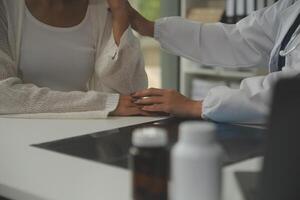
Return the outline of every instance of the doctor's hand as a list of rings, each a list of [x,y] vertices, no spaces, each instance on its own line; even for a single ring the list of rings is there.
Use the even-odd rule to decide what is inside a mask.
[[[155,23],[152,21],[148,20],[139,13],[127,2],[130,23],[132,28],[137,31],[137,32],[143,36],[154,37],[154,27]]]
[[[158,89],[151,88],[136,93],[132,95],[133,97],[139,99],[134,102],[138,105],[142,106],[141,110],[148,112],[157,113],[161,113],[161,112],[173,115],[178,117],[182,117],[201,118],[202,110],[202,101],[194,101],[184,96],[178,92],[174,90],[170,90]]]
[[[115,116],[147,116],[150,114],[140,109],[141,107],[142,106],[138,106],[134,103],[132,103],[136,100],[130,96],[120,96],[119,102],[117,107],[115,111],[112,112],[108,115]]]

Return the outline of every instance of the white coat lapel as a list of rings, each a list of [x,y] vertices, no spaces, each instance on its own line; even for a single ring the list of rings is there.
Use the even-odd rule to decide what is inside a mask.
[[[277,65],[279,52],[280,50],[281,44],[283,40],[290,28],[293,24],[300,12],[300,1],[297,1],[291,6],[283,12],[281,13],[279,13],[279,19],[281,20],[279,30],[280,32],[272,52],[271,55],[270,67],[271,67],[270,71],[273,72],[278,70]]]

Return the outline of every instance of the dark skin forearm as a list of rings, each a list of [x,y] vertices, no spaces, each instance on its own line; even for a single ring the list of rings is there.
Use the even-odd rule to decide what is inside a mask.
[[[113,30],[116,43],[119,44],[122,36],[130,24],[131,24],[132,28],[142,35],[150,37],[154,37],[154,27],[155,23],[152,21],[148,20],[138,13],[135,9],[131,7],[127,0],[107,0],[108,3],[112,12],[113,18]]]
[[[155,23],[145,18],[133,8],[131,6],[127,1],[128,10],[130,19],[130,23],[133,29],[137,31],[140,34],[144,36],[153,37],[154,37],[154,31]]]

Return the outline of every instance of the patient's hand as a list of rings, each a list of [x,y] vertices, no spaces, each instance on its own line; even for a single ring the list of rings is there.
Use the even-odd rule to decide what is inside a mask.
[[[111,112],[110,115],[115,116],[139,116],[144,115],[142,116],[147,116],[149,115],[147,112],[140,109],[142,107],[132,103],[136,100],[133,97],[129,96],[120,96],[119,104],[118,105],[115,111]]]
[[[134,102],[138,105],[143,106],[142,110],[149,112],[155,112],[153,113],[162,112],[167,113],[176,116],[180,117],[184,117],[201,118],[202,110],[202,101],[194,101],[182,95],[178,91],[173,90],[156,89],[152,88],[138,92],[131,96],[135,98],[140,98]]]

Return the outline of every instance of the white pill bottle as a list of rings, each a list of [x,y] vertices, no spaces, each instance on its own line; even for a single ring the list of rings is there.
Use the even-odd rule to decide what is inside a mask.
[[[170,197],[171,200],[221,200],[221,174],[222,158],[223,152],[221,146],[216,141],[216,128],[213,123],[205,122],[185,122],[179,126],[179,138],[171,152],[171,168]]]

